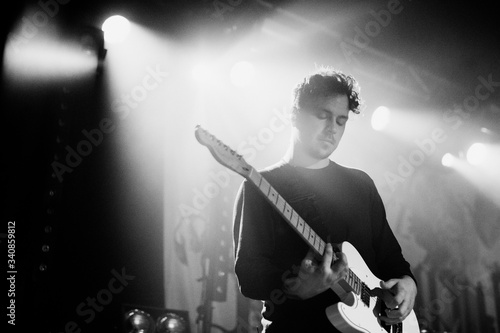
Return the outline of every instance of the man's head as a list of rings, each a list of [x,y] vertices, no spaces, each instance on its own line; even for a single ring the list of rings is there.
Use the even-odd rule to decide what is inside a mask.
[[[294,89],[292,110],[293,140],[295,152],[300,154],[301,158],[311,163],[326,160],[337,147],[343,135],[349,112],[359,113],[361,102],[358,95],[359,91],[356,81],[352,77],[331,69],[324,69],[307,77]]]
[[[352,76],[346,75],[341,72],[328,67],[325,67],[306,77],[303,81],[296,86],[293,92],[292,115],[294,116],[301,111],[317,101],[318,97],[323,97],[341,95],[345,95],[348,100],[348,109],[356,114],[360,114],[361,102],[359,95],[359,88],[357,82]]]

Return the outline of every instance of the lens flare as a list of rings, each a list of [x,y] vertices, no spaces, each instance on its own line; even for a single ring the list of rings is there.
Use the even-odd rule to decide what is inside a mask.
[[[112,44],[117,43],[123,42],[127,37],[130,31],[130,23],[125,17],[118,15],[114,15],[105,20],[102,26],[102,30],[104,31],[104,35],[105,41]]]
[[[487,150],[485,145],[481,143],[475,143],[470,146],[470,147],[467,152],[467,161],[471,164],[476,166],[481,164],[485,161],[487,154]]]
[[[377,131],[381,131],[385,129],[389,125],[390,121],[390,109],[384,106],[380,106],[374,110],[371,120],[371,122],[372,128]]]

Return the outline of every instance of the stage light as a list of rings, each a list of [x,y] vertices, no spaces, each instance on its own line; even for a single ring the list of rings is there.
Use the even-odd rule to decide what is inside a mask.
[[[381,131],[385,129],[389,125],[390,121],[390,109],[384,106],[378,106],[374,111],[372,115],[371,122],[372,128],[377,131]]]
[[[63,79],[72,79],[93,72],[103,61],[106,54],[102,40],[102,30],[92,27],[86,27],[76,26],[62,34],[57,34],[47,31],[41,32],[27,43],[19,44],[14,38],[8,37],[4,54],[5,72],[7,77],[12,78],[13,81],[26,82],[33,80],[52,81]],[[20,31],[16,27],[14,35]]]
[[[143,306],[139,305],[125,304],[123,306],[123,311],[125,322],[124,333],[191,333],[189,315],[187,311]]]
[[[252,83],[255,77],[255,70],[254,66],[250,63],[246,61],[241,61],[232,66],[230,74],[231,81],[235,86],[242,87],[247,86]]]
[[[485,127],[482,127],[480,130],[480,132],[485,134],[488,135],[494,135],[494,132],[489,129]]]
[[[156,333],[186,333],[188,325],[184,318],[174,313],[166,313],[158,318],[156,326]]]
[[[102,30],[104,31],[104,37],[106,42],[111,43],[119,43],[125,40],[129,34],[130,28],[130,23],[127,19],[122,16],[118,15],[114,15],[105,20],[102,26]]]
[[[154,333],[155,329],[155,323],[152,317],[147,313],[138,309],[134,309],[127,312],[125,316],[126,326],[125,328],[127,333]]]
[[[452,154],[448,153],[447,153],[445,154],[444,154],[441,161],[442,165],[446,167],[450,167],[452,166],[455,159],[455,158]]]
[[[484,162],[487,156],[487,150],[485,145],[481,143],[475,143],[470,146],[470,147],[467,152],[467,153],[466,157],[468,162],[473,165],[479,165]]]

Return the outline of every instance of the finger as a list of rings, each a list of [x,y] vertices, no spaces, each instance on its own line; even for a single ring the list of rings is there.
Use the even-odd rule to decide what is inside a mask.
[[[348,274],[348,266],[347,257],[344,253],[340,252],[337,253],[338,260],[336,260],[332,266],[332,270],[338,274]]]
[[[405,295],[401,290],[398,291],[396,290],[398,281],[396,279],[392,279],[387,281],[380,281],[380,285],[382,288],[382,298],[384,302],[389,309],[393,309],[399,306],[401,302],[403,302]]]
[[[304,259],[301,264],[298,274],[298,276],[299,278],[304,280],[308,279],[310,275],[314,274],[316,268],[310,259]]]
[[[399,304],[392,295],[385,293],[383,299],[384,302],[388,309],[391,310],[397,309],[399,306]]]
[[[310,274],[314,273],[316,266],[315,268],[314,259],[314,253],[310,250],[306,255],[302,261],[299,273],[299,277],[301,273],[304,274]]]
[[[386,309],[385,311],[385,315],[380,315],[380,319],[389,324],[396,324],[401,322],[409,315],[410,311],[405,310],[401,307],[397,307],[399,308],[390,309]]]
[[[331,244],[329,242],[326,246],[325,251],[323,257],[322,264],[322,268],[325,272],[326,271],[330,268],[332,262],[333,254],[333,249]]]
[[[407,292],[404,290],[398,290],[396,294],[394,295],[393,299],[396,304],[394,307],[396,306],[401,307],[404,303],[405,307],[407,307],[407,303],[405,301],[407,298]]]
[[[399,304],[400,303],[396,302],[394,296],[390,290],[379,288],[375,287],[377,288],[372,288],[370,292],[371,296],[377,297],[383,301],[386,306],[390,309],[392,309],[396,308]]]
[[[403,321],[411,312],[412,307],[408,306],[409,302],[410,301],[404,300],[398,307],[391,309],[386,309],[385,312],[385,316],[384,316],[380,318],[388,323],[397,323]]]
[[[303,273],[310,274],[314,273],[315,269],[315,265],[313,264],[312,260],[308,259],[304,259],[302,262],[301,266],[300,271],[299,273]]]
[[[413,308],[413,300],[411,299],[406,298],[402,300],[397,307],[397,312],[393,315],[405,318],[408,316]]]
[[[382,289],[387,289],[389,290],[397,284],[398,280],[396,279],[391,279],[387,281],[382,281],[381,280],[380,285]]]
[[[370,295],[373,297],[377,297],[383,299],[384,295],[383,292],[384,291],[380,288],[377,287],[370,290]]]
[[[393,325],[393,324],[397,324],[403,321],[405,317],[398,313],[398,310],[391,310],[393,311],[389,311],[386,315],[382,315],[380,316],[380,320],[384,321],[385,323]]]
[[[402,303],[407,299],[412,300],[412,297],[409,297],[409,292],[400,284],[396,284],[391,287],[390,289],[386,289],[386,291],[392,295],[393,300],[396,304],[395,305],[391,305],[392,307],[399,306],[401,307]],[[404,304],[407,306],[407,303]],[[393,283],[388,284],[389,285]]]
[[[347,268],[348,264],[348,262],[346,254],[342,252],[338,252],[337,254],[339,259],[338,262],[340,265]]]
[[[301,283],[301,282],[299,278],[289,278],[284,281],[284,288],[286,292],[295,292],[299,287]]]

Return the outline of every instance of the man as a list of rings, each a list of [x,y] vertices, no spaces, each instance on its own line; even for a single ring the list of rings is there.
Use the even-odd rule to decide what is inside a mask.
[[[325,68],[308,77],[295,88],[292,109],[292,131],[289,149],[281,161],[260,173],[327,244],[323,257],[317,258],[306,243],[266,200],[256,187],[248,181],[243,182],[236,200],[234,220],[235,269],[241,291],[246,297],[264,301],[262,324],[266,333],[283,332],[337,332],[325,315],[325,308],[340,300],[331,288],[347,274],[349,261],[344,254],[339,252],[334,255],[335,244],[347,241],[354,245],[372,272],[384,282],[374,292],[384,300],[388,308],[380,317],[388,324],[400,323],[412,310],[417,291],[416,284],[409,265],[402,256],[401,249],[387,222],[383,203],[370,177],[360,170],[344,167],[329,159],[342,138],[349,116],[349,112],[359,113],[360,103],[356,81],[352,77],[331,69]]]

